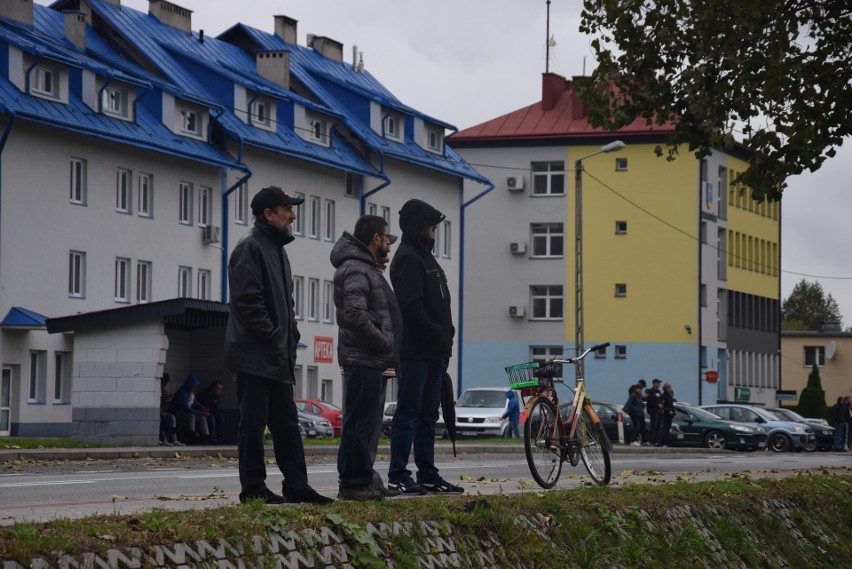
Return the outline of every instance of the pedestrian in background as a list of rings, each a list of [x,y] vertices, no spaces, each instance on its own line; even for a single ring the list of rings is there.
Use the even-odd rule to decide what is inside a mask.
[[[182,446],[182,443],[176,438],[177,425],[176,418],[172,411],[172,397],[168,392],[167,387],[170,381],[170,377],[168,373],[164,373],[160,379],[161,387],[160,414],[159,446],[171,446],[175,445]]]
[[[628,399],[624,407],[624,410],[630,418],[632,423],[632,427],[626,442],[632,446],[640,446],[640,437],[643,430],[644,420],[644,405],[642,397],[643,386],[638,382],[630,387]]]
[[[519,427],[520,407],[518,400],[513,390],[509,389],[506,393],[508,404],[506,410],[501,417],[508,420],[508,424],[503,438],[521,438]]]
[[[218,381],[212,381],[210,385],[204,389],[198,392],[197,400],[206,411],[206,420],[210,437],[211,444],[218,444],[223,442],[224,432],[224,415],[221,411],[219,405],[224,388],[223,384]]]
[[[653,446],[657,445],[659,438],[662,425],[662,394],[660,390],[661,379],[655,378],[652,382],[652,387],[646,391],[646,407],[651,420],[651,424],[649,440],[649,444]]]
[[[645,409],[647,398],[647,384],[644,378],[640,378],[638,381],[638,385],[640,386],[640,390],[643,408],[641,420],[639,424],[640,428],[640,436],[642,443],[642,445],[647,446],[651,445],[648,428],[645,418]]]
[[[668,437],[676,411],[674,407],[675,397],[674,399],[673,389],[670,383],[667,382],[663,384],[662,399],[662,413],[661,426],[656,446],[661,447],[667,447]]]

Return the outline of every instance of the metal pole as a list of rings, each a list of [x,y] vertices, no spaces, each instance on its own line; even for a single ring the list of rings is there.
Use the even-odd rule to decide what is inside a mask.
[[[584,339],[583,332],[583,249],[582,236],[583,232],[582,225],[582,159],[577,159],[575,163],[575,351],[575,356],[579,356],[583,350]],[[575,363],[575,381],[583,377],[583,359]]]

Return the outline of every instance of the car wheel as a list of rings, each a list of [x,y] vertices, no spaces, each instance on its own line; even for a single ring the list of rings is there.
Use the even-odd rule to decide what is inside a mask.
[[[817,445],[814,441],[814,443],[807,444],[807,445],[802,448],[806,452],[815,452],[817,449]]]
[[[769,441],[769,447],[772,451],[777,452],[785,452],[791,449],[791,443],[788,437],[782,434],[776,434],[771,437]]]
[[[726,445],[726,441],[725,437],[723,433],[719,431],[711,431],[705,436],[704,445],[706,448],[717,449],[724,449]]]

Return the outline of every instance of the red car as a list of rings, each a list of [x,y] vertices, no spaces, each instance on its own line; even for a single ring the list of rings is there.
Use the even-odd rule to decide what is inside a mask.
[[[295,402],[298,409],[307,413],[320,416],[328,420],[331,424],[336,437],[340,436],[342,432],[342,409],[334,405],[321,400],[296,400]]]

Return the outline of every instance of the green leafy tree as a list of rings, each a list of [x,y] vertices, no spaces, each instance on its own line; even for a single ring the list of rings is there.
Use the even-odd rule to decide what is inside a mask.
[[[730,151],[738,138],[752,151],[748,168],[737,180],[751,188],[754,199],[780,200],[788,176],[818,169],[852,131],[849,110],[852,106],[852,4],[847,0],[584,0],[580,31],[593,36],[591,46],[599,65],[581,91],[591,108],[588,119],[596,126],[614,130],[643,117],[648,124],[673,122],[676,131],[666,139],[668,160],[674,159],[682,143],[702,159],[714,148]],[[609,84],[613,89],[597,88]]]
[[[809,283],[803,279],[796,285],[788,298],[782,302],[782,330],[819,330],[822,322],[837,322],[842,325],[842,319],[838,304],[831,294],[826,294],[819,282]]]
[[[802,416],[810,418],[819,418],[828,419],[828,407],[825,398],[825,393],[821,385],[821,380],[818,367],[815,363],[808,377],[808,385],[801,391],[798,411]]]

